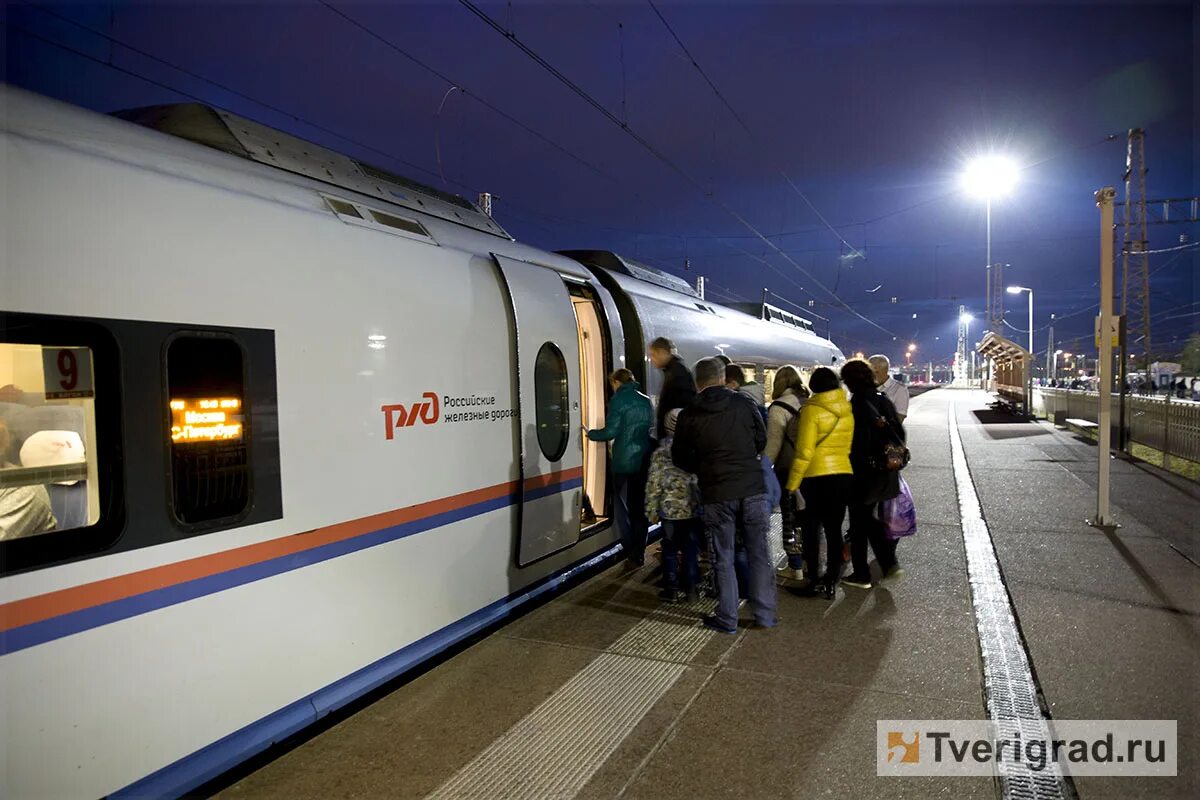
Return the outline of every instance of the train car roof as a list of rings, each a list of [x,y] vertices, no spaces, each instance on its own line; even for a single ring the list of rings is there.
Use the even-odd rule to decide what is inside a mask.
[[[244,158],[311,178],[485,232],[511,238],[494,220],[461,196],[435,189],[305,140],[220,109],[197,103],[186,103],[146,107],[116,112],[113,116]]]
[[[802,318],[798,315],[776,315],[771,312],[781,310],[767,304],[746,304],[724,305],[701,297],[692,286],[682,279],[610,251],[590,250],[567,250],[558,252],[590,267],[602,269],[610,273],[621,288],[629,294],[671,304],[695,313],[712,314],[736,322],[773,325],[782,328],[779,333],[797,340],[833,344],[815,331],[810,321],[804,320],[807,325],[796,323]]]

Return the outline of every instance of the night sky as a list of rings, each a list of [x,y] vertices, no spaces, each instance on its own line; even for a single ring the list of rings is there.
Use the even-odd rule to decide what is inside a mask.
[[[461,3],[296,1],[250,4],[185,2],[7,5],[3,12],[6,82],[100,111],[198,99],[472,199],[484,189],[495,194],[495,216],[516,238],[547,249],[608,248],[686,277],[707,276],[713,300],[760,299],[764,287],[831,319],[833,338],[846,352],[882,350],[895,358],[916,341],[920,360],[947,361],[953,355],[959,303],[982,317],[985,265],[984,204],[964,194],[957,179],[970,156],[991,151],[1008,153],[1023,166],[1019,186],[993,210],[993,260],[1012,264],[1006,282],[1034,287],[1038,330],[1055,314],[1060,348],[1089,351],[1098,277],[1099,219],[1092,193],[1103,185],[1122,186],[1127,128],[1145,127],[1150,198],[1200,196],[1200,13],[1193,4],[860,4],[658,2],[656,6],[705,74],[699,71],[649,3],[640,2],[481,3],[479,7],[691,178],[684,178]],[[1151,256],[1155,352],[1171,355],[1200,324],[1200,249]],[[1151,248],[1200,242],[1200,225],[1152,225]],[[1025,297],[1007,297],[1009,336],[1026,341]],[[743,218],[796,262],[775,253],[727,211]],[[870,322],[845,311],[817,280]],[[800,192],[836,230],[826,228]]]

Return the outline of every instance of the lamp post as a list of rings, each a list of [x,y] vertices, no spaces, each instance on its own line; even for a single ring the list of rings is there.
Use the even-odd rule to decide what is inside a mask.
[[[1022,292],[1028,292],[1029,297],[1028,308],[1028,317],[1029,357],[1026,363],[1026,413],[1032,418],[1033,414],[1032,403],[1033,369],[1034,337],[1033,292],[1032,288],[1019,286],[1009,286],[1006,291],[1010,294],[1018,294]]]
[[[969,345],[969,325],[973,318],[971,314],[965,311],[964,307],[960,305],[959,326],[959,333],[956,356],[959,374],[955,378],[969,385],[973,378],[973,371],[972,367],[974,359],[974,352],[972,351],[970,360],[967,356],[967,349]]]
[[[1009,286],[1006,291],[1010,294],[1019,294],[1023,292],[1028,292],[1029,296],[1028,305],[1028,318],[1029,326],[1028,330],[1029,338],[1029,351],[1032,359],[1034,348],[1033,305],[1033,291],[1031,288],[1018,286]]]
[[[1011,193],[1016,184],[1018,168],[1011,158],[997,154],[990,154],[975,158],[967,164],[961,179],[963,188],[970,194],[985,201],[986,229],[986,244],[988,284],[988,313],[990,318],[992,307],[992,294],[999,291],[999,287],[991,285],[992,254],[991,249],[991,212],[993,198],[1001,198]]]
[[[977,157],[968,162],[961,177],[961,185],[967,193],[985,201],[986,225],[986,258],[987,308],[986,317],[988,327],[999,322],[993,319],[993,295],[999,292],[999,285],[993,287],[991,237],[991,215],[992,199],[1006,196],[1012,192],[1017,180],[1017,166],[1012,159],[1000,154],[995,153]],[[995,281],[998,285],[1000,278],[998,274]]]

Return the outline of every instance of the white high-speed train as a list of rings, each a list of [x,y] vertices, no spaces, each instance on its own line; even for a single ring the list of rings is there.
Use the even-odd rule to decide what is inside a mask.
[[[722,352],[767,382],[776,366],[836,364],[843,354],[806,321],[767,305],[748,314],[701,299],[685,282],[605,252],[548,253],[520,244],[472,204],[244,119],[197,105],[144,109],[116,119],[1,86],[3,211],[0,220],[0,381],[0,509],[45,489],[58,523],[41,533],[9,522],[0,542],[0,710],[6,798],[172,795],[194,787],[491,623],[617,551],[603,447],[581,439],[581,427],[603,424],[607,372],[628,365],[654,394],[660,380],[643,355],[648,340],[668,335],[688,361]],[[42,432],[68,449],[24,447]]]

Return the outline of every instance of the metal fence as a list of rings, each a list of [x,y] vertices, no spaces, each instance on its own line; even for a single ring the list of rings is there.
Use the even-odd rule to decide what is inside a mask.
[[[1153,448],[1164,453],[1167,458],[1174,457],[1200,462],[1200,403],[1167,397],[1127,395],[1125,416],[1126,440]],[[1066,417],[1098,422],[1098,393],[1090,391],[1034,387],[1034,413],[1053,420],[1056,412],[1065,412]],[[1112,419],[1115,427],[1119,420],[1119,399],[1115,394],[1112,398]]]

